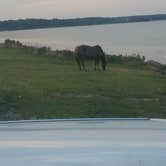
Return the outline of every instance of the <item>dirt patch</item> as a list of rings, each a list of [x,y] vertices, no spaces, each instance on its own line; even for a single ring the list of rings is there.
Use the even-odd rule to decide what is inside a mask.
[[[157,102],[159,101],[159,98],[128,98],[129,101],[138,102],[143,102],[141,101],[148,102],[154,102],[152,101]]]
[[[105,96],[104,96],[97,94],[86,93],[88,94],[84,93],[80,94],[82,93],[76,93],[72,92],[68,93],[64,93],[54,92],[55,93],[50,93],[50,95],[48,96],[55,97],[67,97],[82,98],[94,98],[98,97],[102,98],[100,97],[104,98],[108,98]]]

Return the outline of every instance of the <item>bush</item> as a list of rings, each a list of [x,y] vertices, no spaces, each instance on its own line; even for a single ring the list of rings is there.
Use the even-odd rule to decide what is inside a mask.
[[[6,41],[5,39],[4,45],[10,47],[23,47],[23,44],[21,42],[13,40],[7,39]]]
[[[134,62],[138,62],[141,63],[139,62],[144,63],[145,61],[145,56],[142,56],[142,58],[139,54],[125,55],[119,54],[121,55],[117,55],[113,54],[115,55],[106,55],[107,59],[108,62],[113,63],[125,63]]]
[[[49,47],[41,47],[27,46],[22,44],[21,42],[13,40],[7,39],[4,44],[5,46],[10,47],[25,48],[32,51],[34,54],[41,55],[52,56],[61,58],[70,59],[74,57],[73,51],[67,50],[51,50],[51,48]],[[123,55],[121,54],[117,55],[113,54],[115,55],[106,55],[107,62],[110,63],[120,63],[139,64],[141,63],[142,65],[145,61],[145,56],[140,56],[139,54]]]

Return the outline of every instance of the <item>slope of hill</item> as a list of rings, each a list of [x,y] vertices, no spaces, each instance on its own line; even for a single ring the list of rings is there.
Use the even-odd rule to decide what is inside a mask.
[[[50,56],[42,54],[37,54],[28,48],[18,48],[2,46],[0,48],[0,120],[19,119],[57,118],[103,117],[143,117],[166,118],[166,77],[148,68],[142,64],[125,64],[117,62],[112,62],[108,63],[108,68],[106,72],[95,72],[90,64],[88,66],[88,72],[80,72],[73,58],[67,58],[64,56]]]

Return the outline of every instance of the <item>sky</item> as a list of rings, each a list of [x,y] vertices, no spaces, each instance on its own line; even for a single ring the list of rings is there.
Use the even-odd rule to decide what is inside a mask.
[[[0,20],[16,19],[21,18],[67,18],[90,17],[103,16],[101,17],[107,16],[111,17],[116,16],[140,15],[143,14],[151,14],[166,13],[166,0],[0,0]]]

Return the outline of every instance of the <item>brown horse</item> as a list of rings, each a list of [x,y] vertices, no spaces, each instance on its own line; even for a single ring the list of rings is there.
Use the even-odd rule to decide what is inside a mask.
[[[106,69],[106,60],[105,55],[101,47],[97,45],[98,46],[91,46],[85,45],[81,45],[76,47],[74,52],[75,58],[80,70],[82,70],[86,71],[85,64],[85,60],[94,60],[95,64],[95,69],[96,71],[98,67],[99,69],[99,66],[100,62],[103,70],[104,72]]]

